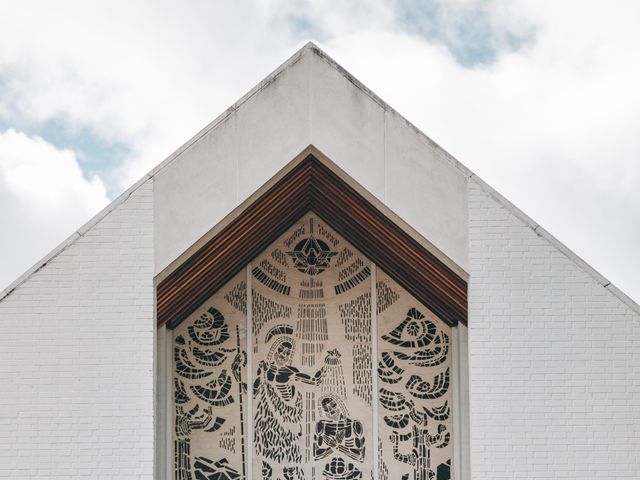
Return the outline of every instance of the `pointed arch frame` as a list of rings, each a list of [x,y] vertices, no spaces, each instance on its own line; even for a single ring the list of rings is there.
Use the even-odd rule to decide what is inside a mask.
[[[224,285],[262,251],[307,212],[312,211],[344,237],[399,284],[450,326],[455,326],[459,322],[467,325],[467,281],[366,198],[319,158],[319,153],[307,153],[304,157],[255,200],[248,205],[218,232],[203,244],[176,268],[158,282],[156,288],[156,309],[158,325],[166,324],[168,328],[174,328],[208,298]]]

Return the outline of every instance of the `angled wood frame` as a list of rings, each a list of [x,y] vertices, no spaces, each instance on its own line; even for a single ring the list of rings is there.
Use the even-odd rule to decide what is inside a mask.
[[[307,212],[312,211],[333,228],[399,284],[448,324],[467,323],[467,282],[368,201],[350,185],[310,153],[212,238],[205,243],[183,263],[157,284],[157,319],[159,325],[165,324],[173,329]]]

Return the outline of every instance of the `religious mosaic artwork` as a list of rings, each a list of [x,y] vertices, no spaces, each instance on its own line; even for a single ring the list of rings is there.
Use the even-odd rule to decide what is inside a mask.
[[[246,371],[246,283],[242,273],[206,302],[174,331],[174,480],[189,480],[246,479],[245,417],[248,413],[246,396],[242,388]]]
[[[271,479],[342,480],[371,479],[372,454],[371,303],[371,274],[369,262],[350,245],[316,216],[308,214],[254,261],[252,288],[255,377],[252,389],[254,412],[254,478]]]
[[[373,283],[371,262],[314,214],[308,213],[174,331],[174,436],[175,480],[203,480],[248,479],[249,462],[255,480],[424,480],[449,480],[451,476],[452,440],[451,436],[450,329],[378,268]],[[377,338],[372,340],[372,308],[376,308]],[[378,438],[374,438],[374,404],[378,410],[377,428]],[[247,331],[251,331],[251,349],[247,352]],[[376,341],[377,355],[372,359],[372,341]],[[378,469],[374,470],[374,447],[378,457]],[[252,445],[248,445],[248,428],[252,428]]]
[[[382,272],[378,271],[376,289],[377,295],[379,436],[379,470],[378,475],[380,480],[449,480],[451,476],[452,440],[452,420],[451,415],[452,395],[450,383],[450,328]]]

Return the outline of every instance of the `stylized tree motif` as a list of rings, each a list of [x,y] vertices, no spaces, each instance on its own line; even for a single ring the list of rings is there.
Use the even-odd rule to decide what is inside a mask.
[[[450,443],[450,434],[443,422],[449,418],[450,410],[447,401],[438,406],[425,406],[424,402],[431,402],[444,396],[449,390],[450,379],[449,368],[432,376],[419,375],[415,373],[417,367],[426,373],[432,371],[424,369],[445,363],[450,340],[444,331],[439,332],[436,324],[414,308],[411,308],[402,322],[382,337],[387,342],[395,346],[394,351],[381,353],[381,358],[378,365],[378,375],[381,382],[386,385],[379,388],[379,398],[381,405],[391,414],[384,417],[385,423],[393,429],[390,437],[394,459],[413,467],[413,480],[433,480],[436,474],[431,467],[431,448],[444,448]],[[401,480],[408,480],[410,474],[405,474]],[[390,389],[404,388],[405,393]]]
[[[212,407],[223,407],[236,401],[232,393],[233,378],[224,368],[215,376],[212,367],[222,366],[226,361],[230,352],[236,351],[237,355],[241,354],[239,346],[239,331],[236,327],[236,348],[226,348],[222,345],[230,338],[229,328],[222,314],[214,308],[210,308],[187,328],[188,336],[180,335],[175,339],[174,350],[175,371],[174,384],[175,422],[175,480],[192,480],[193,472],[190,448],[190,438],[193,430],[202,430],[210,433],[218,430],[225,422],[225,418],[213,416]],[[225,459],[215,462],[198,457],[202,471],[209,469],[229,470]]]
[[[444,448],[449,444],[450,438],[450,433],[446,432],[446,427],[442,424],[438,424],[436,432],[432,433],[429,429],[429,417],[433,417],[434,413],[423,407],[423,412],[417,412],[412,405],[409,417],[414,421],[410,433],[402,435],[395,431],[393,431],[390,439],[393,446],[393,454],[395,459],[403,463],[411,465],[414,469],[414,480],[431,480],[435,477],[435,473],[431,468],[431,460],[430,455],[431,447],[440,448]],[[407,454],[400,453],[400,443],[411,441],[411,453]]]
[[[201,411],[198,405],[186,412],[180,404],[176,408],[175,426],[176,432],[175,450],[176,460],[176,480],[191,480],[190,436],[193,429],[201,429],[209,432],[213,432],[219,429],[224,423],[226,419],[219,417],[213,417],[210,406]]]

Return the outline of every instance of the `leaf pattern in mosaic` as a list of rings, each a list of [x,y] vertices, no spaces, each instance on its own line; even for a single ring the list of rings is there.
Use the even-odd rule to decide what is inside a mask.
[[[378,387],[379,417],[379,479],[428,480],[450,480],[452,447],[451,439],[452,423],[450,407],[452,403],[452,394],[450,386],[450,359],[449,350],[450,328],[382,272],[378,270],[376,287],[378,303]]]
[[[246,373],[246,284],[243,271],[186,319],[174,332],[174,369],[173,373],[174,395],[174,480],[185,480],[217,478],[237,479],[246,477],[246,454],[244,428],[244,418],[247,414],[245,377]]]
[[[310,212],[294,225],[252,262],[252,290],[255,341],[253,396],[254,477],[265,479],[327,479],[334,480],[371,478],[372,453],[371,406],[371,277],[370,262],[314,214]]]

